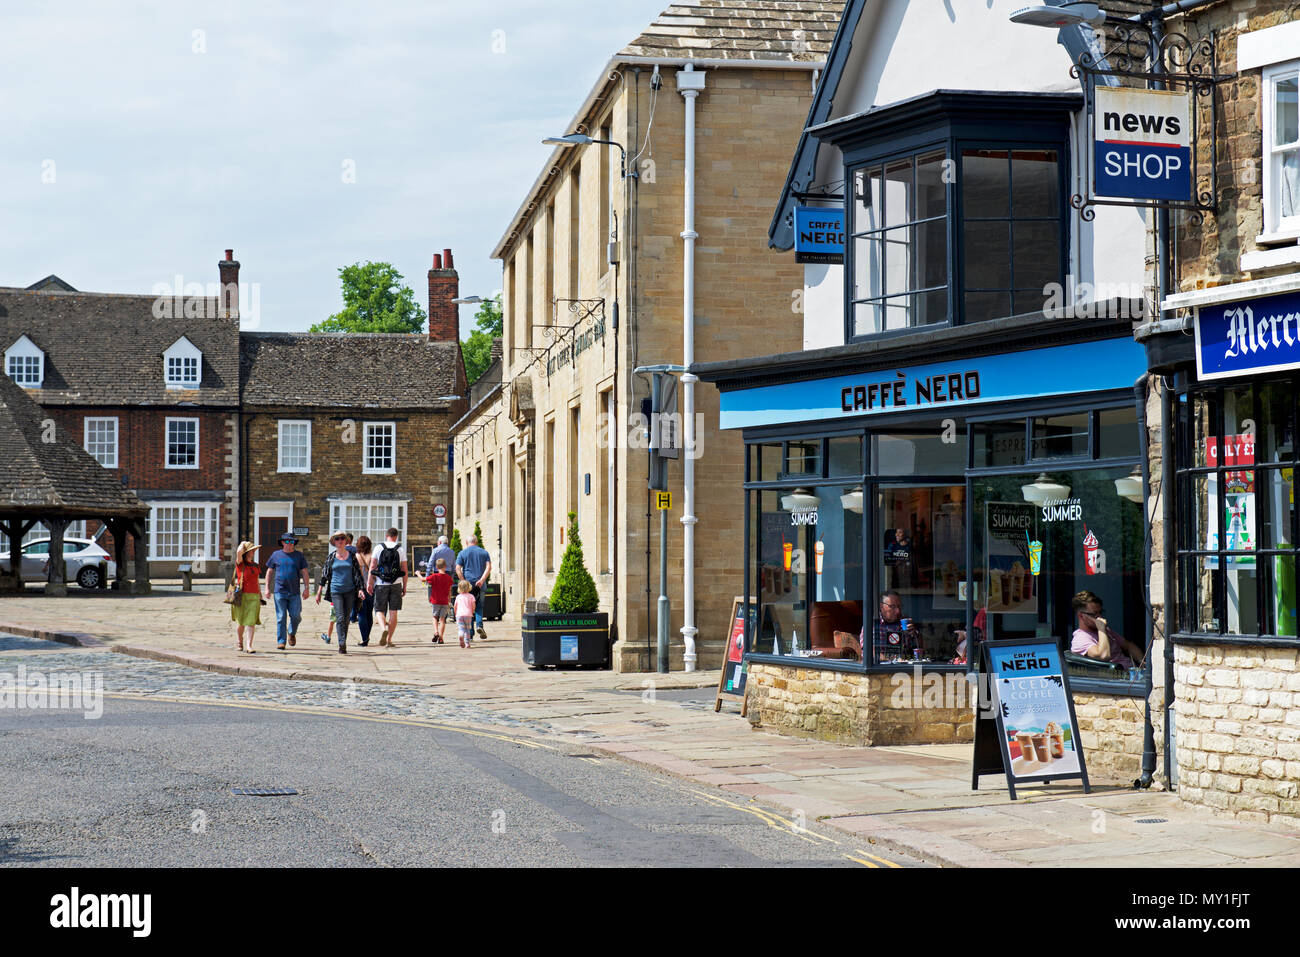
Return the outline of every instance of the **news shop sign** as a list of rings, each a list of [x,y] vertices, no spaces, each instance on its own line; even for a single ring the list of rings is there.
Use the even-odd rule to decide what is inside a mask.
[[[825,208],[800,206],[795,208],[795,262],[800,263],[823,263],[842,264],[844,260],[845,237],[844,228],[844,208]]]
[[[1193,199],[1190,106],[1190,93],[1097,87],[1094,94],[1094,186],[1097,196],[1160,201],[1189,201]]]

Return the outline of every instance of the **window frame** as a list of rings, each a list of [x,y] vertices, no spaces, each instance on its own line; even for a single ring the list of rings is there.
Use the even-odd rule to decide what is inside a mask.
[[[220,544],[220,503],[166,500],[148,502],[150,509],[148,520],[148,561],[221,561]],[[203,553],[184,554],[184,509],[202,509],[205,514],[203,519],[205,540]],[[158,528],[161,511],[178,510],[179,532],[182,554],[162,554],[159,550],[161,538]]]
[[[1275,106],[1275,90],[1278,79],[1295,78],[1300,88],[1300,58],[1263,67],[1261,80],[1263,113],[1261,128],[1261,160],[1263,168],[1263,234],[1272,239],[1300,239],[1300,213],[1286,218],[1281,217],[1279,187],[1275,171],[1274,157],[1280,153],[1294,149],[1300,157],[1300,140],[1288,147],[1275,146],[1276,115]]]
[[[959,163],[964,149],[1020,151],[1055,150],[1059,159],[1057,169],[1059,242],[1057,279],[1063,286],[1069,273],[1074,244],[1069,199],[1075,152],[1073,138],[1081,102],[1044,98],[1048,95],[998,94],[952,95],[939,92],[861,120],[872,127],[866,132],[845,131],[827,139],[840,146],[843,157],[845,223],[853,230],[854,179],[860,169],[943,149],[947,161],[957,165],[947,184],[948,315],[945,320],[920,326],[861,334],[854,332],[854,300],[855,250],[851,238],[846,244],[843,278],[843,332],[845,344],[875,342],[892,337],[965,324],[966,257],[964,245],[963,186]]]
[[[396,420],[391,420],[363,421],[362,464],[362,475],[391,475],[396,474]],[[383,428],[388,428],[390,437],[389,457],[391,464],[386,468],[377,468],[370,465],[371,458],[372,430],[377,430]]]
[[[389,527],[397,527],[400,533],[399,544],[408,549],[407,555],[409,560],[408,524],[410,507],[410,500],[404,499],[328,498],[327,502],[330,508],[330,528],[339,528],[359,534],[367,534],[371,531],[379,531],[379,538],[369,535],[374,543],[381,543],[384,539],[383,533]],[[359,529],[349,528],[345,516],[347,507],[367,509],[367,531],[363,532]],[[390,508],[395,510],[396,520],[375,525],[371,513],[374,508]]]
[[[308,419],[278,419],[277,424],[277,473],[290,473],[309,474],[312,470],[312,421]],[[305,467],[293,467],[285,465],[285,425],[306,426],[305,460]]]
[[[201,420],[197,417],[177,417],[169,416],[165,418],[164,437],[164,468],[170,470],[197,470],[200,466],[201,442]],[[194,455],[192,464],[172,464],[172,444],[171,431],[173,423],[192,423],[194,427]]]
[[[45,353],[24,333],[18,337],[4,352],[5,363],[4,374],[21,387],[38,389],[43,388]],[[29,360],[36,360],[36,375],[34,381],[25,376],[23,382],[14,377],[10,364],[14,360],[20,360],[23,370],[27,370]]]
[[[105,468],[114,469],[119,468],[120,429],[118,417],[114,416],[86,416],[83,421],[83,449],[99,461],[99,455],[91,449],[91,431],[92,425],[101,425],[105,423],[112,423],[112,447],[111,462],[105,461],[100,461],[100,465]]]

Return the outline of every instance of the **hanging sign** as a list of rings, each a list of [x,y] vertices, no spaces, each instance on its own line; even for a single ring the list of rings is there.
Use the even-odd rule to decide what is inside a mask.
[[[1149,200],[1188,201],[1193,199],[1191,140],[1190,92],[1157,91],[1097,86],[1094,92],[1094,157],[1095,191],[1098,196]]]
[[[1079,777],[1085,794],[1090,791],[1085,762],[1070,688],[1059,648],[1053,640],[1031,639],[985,642],[982,647],[982,672],[991,685],[990,701],[992,714],[980,713],[976,722],[972,789],[977,791],[979,775],[1004,772],[1011,799],[1016,799],[1015,784]]]
[[[844,209],[840,207],[800,207],[795,208],[795,263],[823,263],[842,264],[844,260],[845,237],[844,226]]]

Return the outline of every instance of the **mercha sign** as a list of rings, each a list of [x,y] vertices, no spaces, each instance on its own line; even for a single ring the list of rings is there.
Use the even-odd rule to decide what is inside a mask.
[[[1300,368],[1300,291],[1247,300],[1199,307],[1195,322],[1195,337],[1198,378],[1205,380],[1263,372]]]

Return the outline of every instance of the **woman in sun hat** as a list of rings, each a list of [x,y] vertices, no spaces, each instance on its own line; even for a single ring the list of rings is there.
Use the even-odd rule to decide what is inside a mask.
[[[255,554],[261,546],[243,540],[236,549],[232,582],[237,588],[236,600],[231,606],[231,618],[237,624],[238,650],[242,653],[254,653],[252,646],[256,626],[260,624],[261,595],[260,590],[260,569],[255,560]]]

